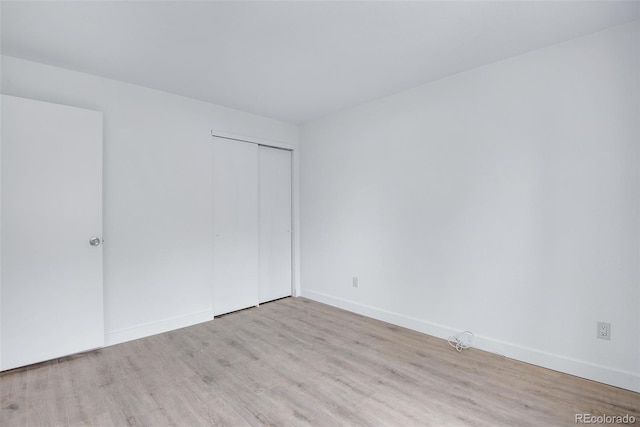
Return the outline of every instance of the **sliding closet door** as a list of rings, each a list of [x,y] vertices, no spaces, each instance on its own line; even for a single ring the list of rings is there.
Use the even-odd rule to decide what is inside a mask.
[[[257,305],[259,292],[259,238],[258,145],[220,138],[214,138],[213,184],[214,232],[213,263],[214,267],[213,278],[214,316]]]
[[[5,370],[102,346],[104,339],[103,310],[102,251],[102,113],[83,109],[2,95],[1,222],[1,368]]]
[[[260,146],[259,151],[260,234],[260,303],[292,295],[292,210],[291,197],[292,193],[291,152],[286,150]]]

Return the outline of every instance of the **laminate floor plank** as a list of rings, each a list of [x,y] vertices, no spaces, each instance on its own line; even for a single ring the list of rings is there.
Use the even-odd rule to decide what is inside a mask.
[[[442,426],[446,425],[445,421],[440,414],[446,412],[437,410],[430,411],[425,408],[426,405],[415,405],[414,402],[408,402],[404,399],[400,399],[392,394],[382,392],[374,394],[357,408],[356,412],[369,426],[383,426],[387,427],[404,426]]]
[[[266,392],[282,384],[287,382],[287,377],[264,360],[260,360],[233,366],[230,374],[234,376],[243,384],[255,393],[259,393]]]
[[[102,414],[85,419],[84,420],[68,424],[72,427],[118,427],[113,424],[110,417],[108,413],[104,413]]]
[[[27,401],[26,422],[27,426],[45,426],[64,425],[69,424],[67,414],[65,403],[65,398],[70,392],[70,379],[62,375],[57,359],[56,360],[29,367],[26,372],[27,388]]]
[[[58,364],[58,368],[61,376],[67,384],[63,387],[65,391],[56,391],[56,394],[64,394],[64,403],[67,413],[68,422],[70,425],[97,424],[103,425],[108,424],[106,420],[109,418],[102,394],[99,389],[97,381],[98,377],[93,360],[88,354],[80,354],[66,359],[62,359]]]
[[[209,385],[203,382],[196,377],[192,377],[177,385],[180,388],[172,390],[168,393],[169,396],[176,394],[182,398],[185,405],[189,404],[191,409],[203,422],[202,424],[198,423],[193,425],[218,426],[231,426],[246,427],[250,425],[245,419],[240,416],[238,412]],[[177,425],[187,425],[183,422],[178,420]]]
[[[104,385],[100,386],[100,392],[102,393],[109,416],[114,425],[119,426],[138,426],[153,425],[154,417],[151,415],[153,411],[158,409],[153,397],[154,390],[132,378],[133,379],[124,379]]]
[[[288,417],[290,423],[296,425],[319,426],[336,426],[341,425],[339,418],[334,417],[331,410],[326,406],[326,402],[314,395],[309,388],[309,384],[297,383],[286,384],[275,388],[268,393],[263,393],[261,396],[267,403],[277,408],[278,411],[283,411]]]
[[[232,407],[250,426],[260,426],[264,425],[271,426],[305,425],[306,418],[298,415],[293,408],[281,408],[262,398],[260,394],[256,393],[238,379],[231,375],[223,380],[209,385],[211,389],[224,399],[230,407]]]
[[[8,425],[15,426],[26,426],[27,396],[27,383],[26,372],[27,368],[21,368],[21,369],[9,372],[0,377],[0,426],[4,426]]]
[[[287,298],[223,316],[201,324],[0,374],[0,426],[65,426],[347,426],[550,426],[575,425],[575,413],[633,415],[640,423],[640,394],[494,355],[472,348],[459,353],[442,340],[302,298]]]

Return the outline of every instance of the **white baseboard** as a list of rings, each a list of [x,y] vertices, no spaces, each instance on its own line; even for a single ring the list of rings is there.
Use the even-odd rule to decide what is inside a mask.
[[[212,320],[213,318],[213,310],[204,311],[183,316],[176,317],[156,322],[140,325],[134,327],[122,329],[105,333],[105,346],[109,346],[173,330]]]
[[[476,336],[473,347],[486,351],[535,365],[599,382],[640,393],[640,375],[632,372],[618,370],[594,364],[509,343],[483,336]],[[460,332],[449,327],[396,313],[344,299],[309,290],[302,289],[301,296],[372,318],[417,331],[440,338],[446,339],[450,336]]]

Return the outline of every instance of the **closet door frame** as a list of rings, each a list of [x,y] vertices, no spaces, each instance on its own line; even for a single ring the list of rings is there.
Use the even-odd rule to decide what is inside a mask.
[[[291,152],[291,182],[292,186],[291,191],[291,262],[291,284],[292,282],[291,296],[301,296],[300,281],[300,243],[298,231],[299,223],[299,156],[297,147],[289,143],[278,141],[259,138],[212,129],[211,134],[212,138],[221,138],[238,141],[240,143],[252,143],[258,145],[280,149],[284,149]]]

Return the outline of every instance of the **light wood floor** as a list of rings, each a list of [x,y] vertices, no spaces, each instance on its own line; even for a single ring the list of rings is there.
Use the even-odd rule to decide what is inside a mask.
[[[287,298],[187,328],[5,373],[0,376],[1,426],[75,425],[228,426],[268,425],[277,426],[393,426],[452,425],[506,426],[575,425],[575,413],[618,415],[631,414],[640,420],[640,394],[623,390],[518,362],[473,349],[458,353],[445,341],[367,318],[302,298]]]

